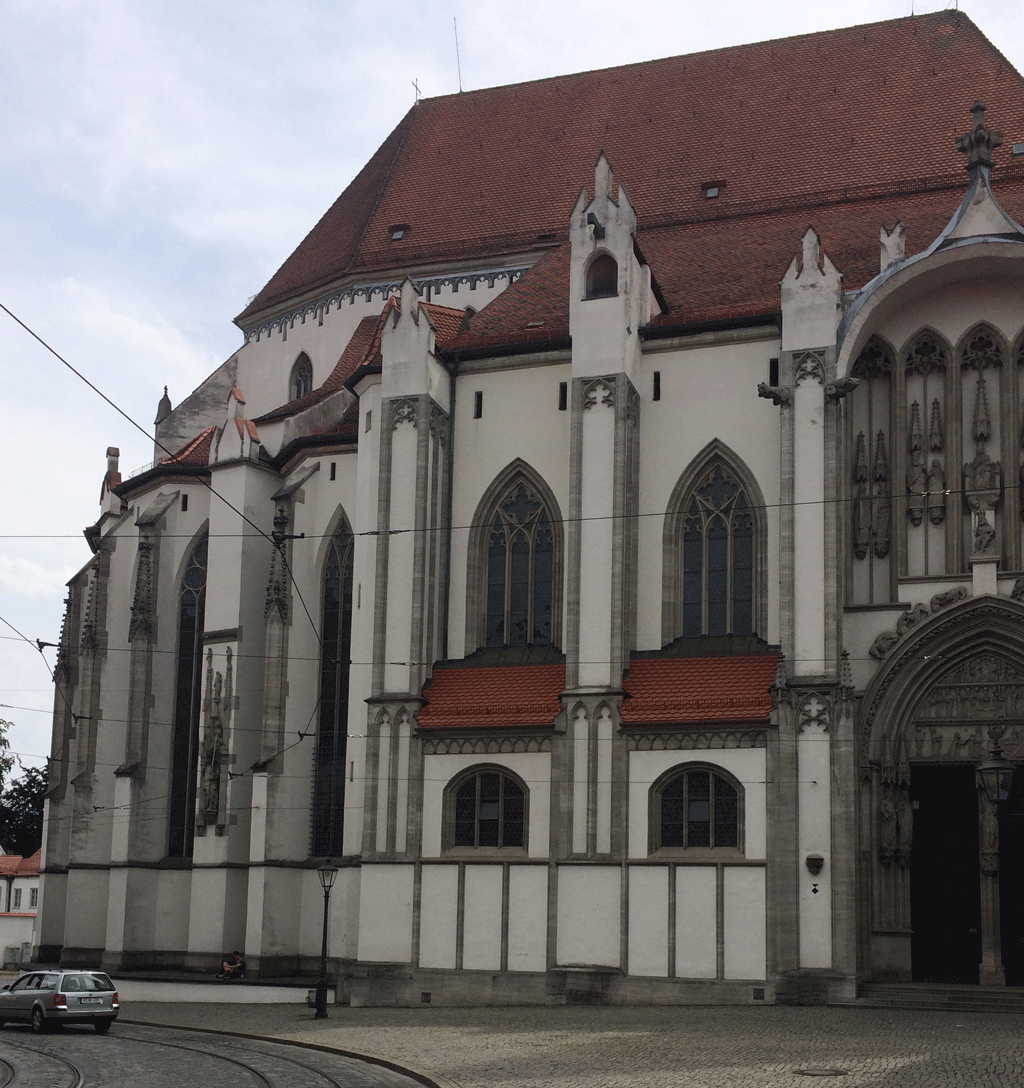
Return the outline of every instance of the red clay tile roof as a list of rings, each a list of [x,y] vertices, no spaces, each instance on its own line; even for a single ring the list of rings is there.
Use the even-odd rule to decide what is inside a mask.
[[[176,463],[207,465],[209,460],[215,426],[211,426],[182,447],[171,456],[161,460],[160,464],[164,465]]]
[[[27,877],[38,875],[40,868],[41,851],[37,850],[34,854],[28,857],[6,854],[0,856],[0,875],[9,876],[20,876]]]
[[[418,720],[420,728],[463,728],[537,726],[550,726],[561,710],[560,694],[565,685],[565,664],[495,667],[448,667],[435,670],[432,682],[425,692],[426,704],[419,711]]]
[[[668,722],[738,722],[767,721],[771,706],[769,688],[776,676],[777,658],[771,654],[737,656],[633,659],[629,676],[624,686],[631,697],[623,700],[622,721],[626,725]]]
[[[261,311],[349,274],[378,274],[422,263],[526,253],[543,232],[566,236],[569,214],[581,186],[592,184],[594,162],[602,148],[638,212],[641,245],[674,309],[704,312],[686,283],[700,279],[705,258],[724,266],[715,281],[735,289],[710,304],[747,310],[765,305],[762,298],[743,295],[743,283],[763,291],[760,266],[779,279],[803,229],[813,221],[828,249],[846,244],[812,208],[825,201],[854,202],[913,180],[943,178],[964,185],[963,161],[953,141],[970,127],[969,107],[980,96],[989,107],[988,123],[1008,133],[1024,132],[1024,80],[962,12],[943,12],[419,101],[237,321],[244,327]],[[746,240],[749,217],[782,213],[795,205],[810,209],[777,222],[783,245],[774,240],[771,222],[760,226],[766,238]],[[995,152],[996,177],[1022,171],[1010,166],[1012,139]],[[667,239],[659,246],[651,233],[686,224],[675,255]],[[928,207],[951,215],[959,200],[948,194]],[[835,265],[849,277],[859,276],[840,254],[829,251]],[[876,250],[879,209],[852,225],[871,225]],[[1019,219],[1024,197],[1018,189],[1005,207]],[[723,182],[718,199],[706,200],[702,183]],[[410,225],[402,241],[392,242],[388,228],[400,223]]]

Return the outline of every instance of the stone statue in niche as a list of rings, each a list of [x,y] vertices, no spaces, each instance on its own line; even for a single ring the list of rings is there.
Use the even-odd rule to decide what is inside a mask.
[[[882,795],[879,807],[879,855],[882,860],[891,860],[897,844],[897,818],[896,807],[892,797],[892,785],[886,784],[882,788]]]
[[[868,469],[867,465],[865,436],[863,430],[858,435],[854,461],[854,471],[853,480],[855,487],[853,506],[853,545],[856,558],[861,560],[866,557],[871,535],[871,504],[868,492]]]
[[[1024,577],[1019,577],[1015,582],[1010,595],[1012,599],[1019,601],[1024,601]]]
[[[942,731],[937,727],[930,728],[931,759],[938,759],[942,757],[943,741]]]
[[[223,694],[223,675],[218,671],[214,679],[212,713],[207,727],[203,753],[200,799],[200,813],[204,822],[208,826],[217,822],[220,806],[220,795],[223,736],[221,709]]]
[[[897,793],[896,819],[897,827],[897,848],[901,855],[901,861],[908,861],[912,845],[913,829],[913,809],[908,786],[902,786]]]
[[[908,497],[907,508],[911,524],[916,527],[922,524],[928,475],[924,461],[923,442],[919,404],[916,399],[911,406],[908,442],[909,462],[906,473],[906,481]]]
[[[928,497],[928,512],[931,523],[937,525],[942,523],[945,517],[946,509],[946,484],[944,472],[938,458],[933,458],[928,475],[927,487]]]
[[[880,430],[877,434],[873,473],[876,487],[872,513],[872,532],[874,536],[873,550],[877,559],[885,558],[889,553],[891,532],[891,507],[889,483],[889,463],[886,449],[884,432]]]
[[[974,459],[964,466],[964,478],[965,498],[971,510],[977,512],[986,509],[994,509],[998,507],[1001,496],[1001,468],[999,463],[992,460],[979,443]]]
[[[974,533],[974,554],[984,554],[991,548],[995,535],[995,528],[988,520],[984,508],[976,511]]]

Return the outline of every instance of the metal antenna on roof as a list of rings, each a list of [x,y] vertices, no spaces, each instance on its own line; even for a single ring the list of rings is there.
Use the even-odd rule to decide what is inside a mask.
[[[457,61],[457,65],[459,88],[459,92],[462,93],[461,72],[461,64],[460,60],[458,39],[457,32],[457,18],[453,17]]]
[[[415,102],[419,103],[418,102],[422,96],[420,89],[418,85],[418,78],[412,81],[412,86],[414,87],[415,95]]]

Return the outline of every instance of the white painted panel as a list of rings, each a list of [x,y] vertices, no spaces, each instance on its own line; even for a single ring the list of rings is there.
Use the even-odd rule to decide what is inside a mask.
[[[541,971],[546,970],[547,943],[548,871],[547,866],[510,866],[509,891],[508,945],[508,970],[513,971]]]
[[[408,802],[409,794],[409,754],[411,727],[408,717],[403,714],[399,722],[397,731],[398,755],[396,813],[395,850],[400,854],[405,852],[407,848]]]
[[[796,675],[819,675],[824,671],[825,633],[823,602],[825,589],[824,557],[825,553],[824,522],[824,397],[821,385],[813,379],[805,379],[793,392],[794,444],[794,569],[800,573],[795,582],[794,619],[795,660],[790,664]]]
[[[390,722],[384,721],[380,725],[378,752],[379,756],[377,775],[376,838],[376,849],[383,853],[387,848],[388,807],[389,795],[391,742],[392,728]]]
[[[717,974],[717,890],[716,869],[711,866],[679,866],[676,871],[676,974],[683,978],[715,978]]]
[[[465,871],[463,956],[463,968],[473,970],[500,970],[501,962],[502,867],[498,865],[468,865]]]
[[[423,866],[421,878],[421,902],[419,952],[419,966],[427,968],[455,969],[456,964],[458,871],[457,865]]]
[[[423,827],[422,834],[424,857],[439,857],[442,851],[443,801],[445,788],[453,778],[469,767],[484,763],[506,767],[517,774],[526,782],[529,793],[528,857],[547,857],[549,850],[550,822],[550,753],[510,753],[481,755],[465,753],[459,754],[425,756],[423,762]]]
[[[573,853],[585,854],[587,845],[587,816],[588,752],[589,724],[585,710],[581,707],[577,710],[573,723]]]
[[[800,966],[808,968],[832,968],[831,827],[830,796],[831,789],[829,736],[819,724],[808,724],[798,738],[799,784],[799,875],[800,887],[799,896],[800,926],[799,930]],[[820,854],[826,859],[823,871],[813,878],[801,861],[810,854]]]
[[[597,723],[596,850],[598,854],[609,854],[611,850],[611,759],[613,726],[610,713],[607,708],[602,711]]]
[[[621,870],[613,866],[569,866],[558,867],[557,948],[556,955],[558,966],[586,965],[620,966],[620,892]]]
[[[408,963],[411,958],[412,912],[414,867],[410,865],[362,865],[361,880],[358,958],[364,962],[388,962]]]
[[[614,493],[614,406],[602,403],[606,394],[611,395],[610,386],[596,386],[597,401],[590,410],[582,414],[582,458],[584,467],[581,501],[580,544],[580,565],[585,574],[580,581],[579,622],[579,682],[581,686],[601,686],[614,682],[611,673],[611,588],[614,523],[611,497]]]
[[[633,975],[668,976],[668,867],[632,867],[629,872],[628,974]]]
[[[677,767],[681,769],[688,763],[701,763],[720,767],[737,778],[743,787],[744,799],[744,857],[762,861],[766,855],[766,816],[765,749],[706,749],[690,751],[659,751],[631,752],[629,758],[629,798],[630,810],[629,833],[629,857],[634,858],[648,856],[648,798],[651,785],[667,771]]]
[[[761,868],[731,867],[724,871],[724,977],[758,980],[765,979],[766,973],[765,871]]]

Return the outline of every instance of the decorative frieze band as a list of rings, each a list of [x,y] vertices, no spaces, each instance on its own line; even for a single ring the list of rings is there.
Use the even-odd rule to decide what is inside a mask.
[[[767,744],[767,730],[741,730],[726,731],[717,731],[654,733],[636,733],[630,732],[627,736],[627,747],[629,751],[661,751],[722,749],[739,748],[765,748]]]
[[[424,755],[472,754],[480,755],[551,752],[551,736],[547,736],[490,737],[462,738],[453,737],[445,738],[424,738],[422,742]]]
[[[314,317],[321,323],[332,307],[338,309],[344,303],[354,304],[359,297],[370,303],[379,294],[382,304],[390,297],[400,295],[403,278],[381,282],[349,285],[311,301],[296,309],[244,330],[246,341],[250,343],[274,332],[283,332],[297,324],[304,324],[307,318]],[[422,296],[428,290],[438,290],[449,286],[453,291],[465,284],[473,291],[481,282],[493,289],[495,282],[505,280],[509,286],[529,269],[529,265],[506,269],[491,269],[421,278],[413,281]]]

